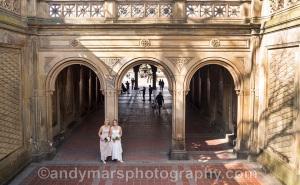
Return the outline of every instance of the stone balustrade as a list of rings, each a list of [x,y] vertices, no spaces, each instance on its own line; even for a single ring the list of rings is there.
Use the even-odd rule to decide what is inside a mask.
[[[186,21],[190,19],[197,20],[210,18],[211,19],[243,19],[248,16],[244,15],[242,10],[249,7],[251,1],[230,1],[226,0],[220,1],[203,1],[195,0],[191,1],[169,0],[164,0],[160,1],[156,0],[146,0],[142,1],[134,0],[122,0],[114,1],[110,0],[98,1],[87,1],[83,2],[81,1],[51,0],[47,1],[49,13],[49,18],[57,18],[61,19],[74,18],[78,18],[111,19],[115,21],[130,20],[171,20],[181,20]]]
[[[7,10],[13,13],[20,15],[20,13],[21,1],[19,0],[0,0],[0,8],[3,9]]]
[[[272,11],[269,13],[274,13],[280,10],[288,8],[294,5],[295,5],[300,2],[300,0],[269,0],[270,7],[270,11]]]

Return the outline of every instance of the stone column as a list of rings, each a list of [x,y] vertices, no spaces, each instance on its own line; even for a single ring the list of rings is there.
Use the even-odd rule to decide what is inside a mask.
[[[99,99],[98,101],[99,97],[98,99],[99,94],[98,87],[99,89],[98,84],[98,79],[96,75],[95,80],[95,106],[97,110],[98,108],[98,103]]]
[[[153,81],[152,79],[153,84],[152,86],[154,90],[155,89],[156,89],[157,73],[156,75],[157,71],[157,67],[152,65],[151,66],[152,73]]]
[[[134,89],[137,90],[138,88],[138,74],[140,66],[141,65],[136,65],[138,66],[133,67],[135,78],[135,85]]]
[[[201,102],[202,90],[202,85],[201,81],[202,81],[201,73],[198,69],[197,76],[198,74],[198,100],[197,98],[198,103],[197,106],[200,107],[201,106]]]
[[[177,160],[184,160],[188,159],[188,156],[185,145],[185,119],[186,99],[186,92],[179,84],[174,91],[173,89],[173,97],[172,95],[173,100],[172,119],[172,146],[170,154],[170,159]],[[181,81],[183,81],[184,77],[183,77],[179,79],[176,79],[176,83],[180,84]]]
[[[118,94],[119,96],[118,90],[112,89],[114,88],[109,88],[104,91],[105,97],[105,118],[110,120],[111,121],[115,120],[113,119],[118,119]]]
[[[80,70],[79,83],[79,109],[80,115],[82,114],[83,106],[83,98],[84,100],[83,95],[83,68],[84,67],[80,66]]]
[[[89,70],[88,86],[88,90],[89,88],[88,95],[88,109],[90,110],[92,106],[92,74],[90,73],[92,73],[90,69]]]
[[[238,109],[237,122],[237,142],[235,150],[237,151],[237,154],[238,158],[247,158],[249,154],[249,144],[250,136],[251,132],[250,127],[251,122],[250,121],[251,119],[249,115],[250,97],[250,90],[239,90],[238,92],[237,90],[238,100],[238,104],[237,111]]]

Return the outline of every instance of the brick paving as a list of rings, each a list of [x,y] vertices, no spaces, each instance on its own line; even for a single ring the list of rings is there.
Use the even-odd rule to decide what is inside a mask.
[[[168,160],[168,154],[171,142],[171,109],[172,107],[171,96],[167,91],[164,91],[166,102],[166,106],[161,115],[151,109],[151,105],[147,100],[144,104],[141,94],[136,91],[132,91],[130,95],[126,94],[121,95],[119,99],[120,121],[124,134],[122,141],[125,163],[119,163],[114,161],[110,161],[105,165],[99,162],[99,151],[97,131],[99,127],[103,122],[103,110],[100,110],[86,117],[81,125],[73,131],[72,135],[60,146],[54,159],[37,163],[33,163],[29,166],[11,182],[11,184],[38,185],[48,185],[46,184],[65,185],[70,184],[115,185],[119,184],[164,185],[174,184],[175,185],[189,184],[193,185],[200,184],[210,185],[214,184],[219,185],[229,185],[242,184],[246,185],[265,184],[270,184],[275,185],[279,183],[272,178],[262,173],[262,167],[254,163],[237,160],[231,148],[227,146],[227,141],[213,134],[207,135],[202,131],[198,136],[193,133],[189,133],[190,137],[187,138],[187,148],[189,151],[190,159],[186,161],[172,161]],[[192,112],[188,112],[187,116],[193,116]]]

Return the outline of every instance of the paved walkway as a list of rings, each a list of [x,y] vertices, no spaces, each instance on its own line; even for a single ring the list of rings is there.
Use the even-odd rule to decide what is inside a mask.
[[[187,147],[190,151],[191,159],[186,161],[172,161],[168,160],[168,154],[171,143],[171,109],[172,107],[171,96],[165,89],[164,93],[166,104],[165,108],[160,115],[152,109],[149,101],[143,102],[141,94],[137,91],[121,95],[119,99],[119,108],[120,112],[119,117],[124,134],[122,141],[125,163],[121,163],[110,161],[105,165],[99,162],[99,153],[98,138],[97,134],[99,127],[103,122],[103,110],[100,110],[86,117],[81,124],[74,130],[72,134],[58,149],[57,154],[53,160],[30,164],[27,168],[12,181],[11,184],[31,185],[64,184],[90,184],[94,185],[103,184],[107,185],[114,184],[139,184],[144,185],[149,184],[160,185],[177,184],[175,185],[190,184],[204,184],[208,185],[215,184],[226,184],[230,185],[245,184],[270,184],[275,185],[279,183],[272,178],[262,172],[262,167],[255,163],[237,160],[231,149],[226,146],[226,141],[221,138],[206,138],[204,133],[197,135],[190,134],[190,138],[187,138]],[[189,111],[188,115],[193,116],[195,112]],[[200,120],[196,119],[194,121],[198,122]]]

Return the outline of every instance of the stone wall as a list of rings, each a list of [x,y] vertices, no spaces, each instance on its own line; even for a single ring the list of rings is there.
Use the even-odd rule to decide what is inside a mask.
[[[21,147],[23,144],[22,128],[21,121],[21,110],[20,112],[21,104],[21,79],[20,81],[21,73],[21,69],[20,60],[21,55],[20,50],[16,49],[6,48],[0,48],[0,87],[1,85],[0,92],[0,123],[1,127],[0,136],[0,160],[4,158]]]
[[[297,48],[282,48],[270,50],[268,58],[269,63],[268,68],[268,87],[267,91],[268,105],[268,116],[266,124],[266,143],[267,147],[271,149],[275,153],[288,163],[292,164],[296,161],[293,160],[293,149],[295,141],[294,134],[294,124],[295,117],[294,113],[296,93],[295,88],[296,69],[297,65],[296,60],[296,56]]]
[[[300,92],[299,87],[300,83],[299,72],[300,67],[299,62],[300,27],[298,22],[299,18],[299,14],[295,13],[300,11],[299,7],[291,7],[289,11],[284,11],[273,13],[268,20],[264,22],[264,26],[259,43],[260,47],[257,57],[257,64],[258,68],[256,85],[259,104],[255,111],[259,114],[258,125],[258,139],[260,151],[257,160],[263,164],[280,180],[285,184],[290,184],[292,185],[300,183],[300,161],[299,128],[300,123],[299,114],[299,96]]]

